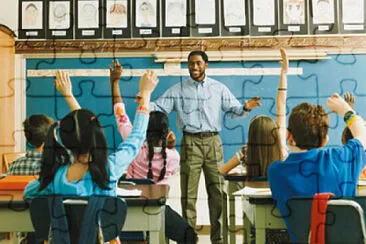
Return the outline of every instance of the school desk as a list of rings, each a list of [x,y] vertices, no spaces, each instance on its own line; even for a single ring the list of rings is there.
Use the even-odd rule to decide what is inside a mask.
[[[236,235],[240,230],[239,231],[236,227],[235,213],[236,215],[235,206],[235,198],[236,197],[231,194],[244,187],[244,182],[246,178],[246,174],[242,173],[236,173],[234,174],[230,174],[224,175],[224,178],[227,182],[227,192],[229,204],[228,203],[229,217],[228,215],[229,224],[228,228],[224,228],[224,237],[226,237],[228,233],[229,235],[229,243],[231,244],[235,244],[236,242]],[[224,212],[224,215],[228,213]],[[226,220],[227,218],[224,217]]]
[[[270,196],[262,197],[264,196],[252,196],[248,197],[242,197],[242,202],[244,214],[244,226],[245,230],[244,243],[251,243],[250,236],[250,224],[253,224],[256,231],[256,244],[261,244],[265,243],[266,237],[266,229],[285,229],[287,228],[283,219],[277,207],[275,207],[273,198]],[[269,186],[268,182],[249,182],[245,181],[245,186],[256,188],[268,188]],[[366,196],[366,186],[359,186],[357,189],[357,196]]]
[[[128,206],[126,222],[123,227],[123,231],[150,231],[150,243],[165,243],[165,205],[169,190],[169,186],[165,185],[137,185],[132,187],[139,189],[143,192],[140,197],[129,197],[125,198]],[[23,190],[0,190],[0,232],[33,232],[34,230],[31,221],[28,207],[28,203],[23,200]],[[13,238],[15,244],[18,241],[15,235]]]

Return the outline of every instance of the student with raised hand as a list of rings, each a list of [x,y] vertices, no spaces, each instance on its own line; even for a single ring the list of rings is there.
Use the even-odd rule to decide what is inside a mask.
[[[227,174],[232,169],[241,163],[246,166],[248,179],[259,177],[266,177],[268,166],[273,162],[277,160],[283,161],[287,156],[286,135],[286,106],[287,84],[288,60],[286,50],[282,48],[280,49],[281,55],[281,72],[276,101],[276,121],[269,117],[264,115],[257,115],[251,120],[248,133],[248,142],[225,164],[220,169],[220,174]]]
[[[289,147],[291,151],[286,160],[282,161],[277,161],[271,164],[268,169],[268,177],[272,194],[278,208],[283,216],[288,216],[288,210],[286,206],[287,199],[298,196],[307,196],[312,197],[314,194],[327,192],[332,193],[336,196],[356,196],[357,183],[361,172],[365,165],[365,156],[364,149],[366,145],[366,130],[363,119],[359,115],[358,116],[348,103],[337,94],[334,94],[327,99],[327,105],[330,110],[343,117],[346,124],[355,139],[348,140],[346,144],[340,147],[333,147],[323,148],[328,141],[329,119],[329,115],[321,105],[316,105],[305,102],[298,105],[292,109],[289,119],[287,135]],[[284,218],[290,234],[291,235],[291,227]],[[294,236],[292,236],[294,242],[296,242]]]
[[[154,111],[150,112],[150,116],[145,143],[143,144],[136,157],[127,168],[127,178],[151,178],[158,184],[163,184],[167,182],[168,177],[173,175],[178,171],[180,157],[178,151],[175,149],[174,144],[169,146],[167,141],[172,141],[175,137],[172,131],[169,130],[169,121],[167,115],[161,112]],[[122,101],[119,85],[120,78],[122,73],[122,67],[117,60],[113,62],[113,67],[110,66],[110,81],[112,93],[112,99],[113,107],[116,118],[116,123],[123,140],[127,138],[133,128],[129,118],[126,112],[124,103]]]
[[[174,148],[175,140],[175,136],[169,130],[169,123],[167,115],[161,112],[154,111],[150,113],[150,117],[147,130],[147,137],[145,142],[139,150],[137,155],[130,164],[127,169],[127,178],[151,178],[158,184],[166,184],[167,178],[175,174],[179,166],[179,152]],[[119,84],[123,69],[116,59],[113,63],[113,67],[109,66],[110,72],[110,82],[112,93],[112,101],[118,129],[124,141],[129,135],[133,127],[126,112],[124,104],[122,101]],[[167,238],[180,243],[197,243],[197,235],[192,227],[177,213],[167,205],[165,209],[165,230]]]
[[[140,89],[139,96],[143,98],[139,100],[139,105],[137,109],[132,131],[127,139],[119,145],[115,153],[107,155],[108,150],[103,128],[96,115],[91,111],[84,109],[76,109],[69,113],[59,122],[53,124],[48,133],[42,158],[42,165],[39,179],[29,183],[26,187],[24,194],[26,198],[32,198],[41,195],[55,194],[85,196],[97,195],[110,196],[116,196],[116,183],[129,164],[135,157],[145,138],[149,115],[148,107],[150,100],[150,95],[158,83],[158,79],[152,73],[145,73],[140,80]],[[55,131],[55,127],[59,127],[59,131],[61,144],[56,140]],[[71,84],[67,75],[66,80],[70,83],[69,91],[71,91]],[[71,152],[73,156],[73,161],[71,158],[67,150]]]

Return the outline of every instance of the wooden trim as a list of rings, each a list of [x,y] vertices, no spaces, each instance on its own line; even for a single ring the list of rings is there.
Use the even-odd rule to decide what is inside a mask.
[[[216,51],[224,51],[231,50],[235,51],[277,49],[281,47],[287,48],[306,49],[323,49],[328,51],[328,53],[365,53],[366,39],[366,35],[323,35],[319,36],[280,36],[266,37],[218,38],[175,38],[129,39],[107,40],[73,40],[69,41],[65,40],[55,41],[16,41],[16,53],[20,54],[33,53],[103,53],[107,52],[111,53],[122,52],[154,52],[171,51],[178,52],[195,50]]]

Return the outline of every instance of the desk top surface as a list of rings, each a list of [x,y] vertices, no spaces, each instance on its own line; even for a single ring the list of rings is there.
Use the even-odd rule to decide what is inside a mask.
[[[142,191],[141,197],[125,197],[128,206],[151,206],[164,205],[168,196],[169,189],[169,185],[137,185],[127,188],[130,189],[138,189]],[[24,199],[23,190],[0,190],[0,206],[9,206],[9,203],[13,205],[14,207],[18,206],[22,206],[25,204]]]

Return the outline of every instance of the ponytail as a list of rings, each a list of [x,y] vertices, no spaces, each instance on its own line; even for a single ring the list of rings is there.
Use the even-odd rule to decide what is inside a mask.
[[[153,179],[152,165],[152,161],[154,154],[154,150],[153,139],[151,135],[150,137],[148,133],[147,137],[148,149],[148,161],[149,159],[148,167],[148,171],[147,178],[152,179]]]
[[[164,162],[162,170],[161,169],[160,175],[158,179],[158,181],[160,181],[164,179],[166,172],[166,157],[167,159],[166,150],[166,143],[167,145],[166,137],[164,134],[162,137],[162,149],[161,153],[164,160]]]
[[[109,190],[108,184],[109,182],[109,177],[107,173],[107,169],[106,160],[108,156],[107,153],[107,143],[100,122],[95,117],[91,119],[91,143],[92,147],[89,154],[89,169],[92,179],[97,184],[99,188]]]
[[[50,128],[48,132],[44,146],[41,162],[41,168],[39,180],[40,184],[38,191],[40,191],[47,187],[53,180],[56,173],[60,166],[70,163],[70,157],[66,150],[62,145],[57,142],[56,137],[55,129],[59,123],[55,122]]]

